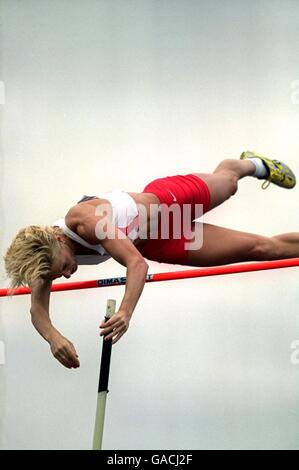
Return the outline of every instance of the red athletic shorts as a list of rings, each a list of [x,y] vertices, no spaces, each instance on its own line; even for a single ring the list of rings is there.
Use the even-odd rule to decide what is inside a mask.
[[[181,207],[185,204],[190,204],[192,220],[198,217],[195,213],[195,204],[203,204],[203,213],[208,212],[210,205],[210,192],[206,182],[194,175],[188,174],[162,178],[157,179],[148,184],[143,191],[145,193],[154,193],[159,199],[161,204],[165,203],[168,207],[176,203]],[[182,234],[179,239],[171,238],[172,227],[169,227],[170,233],[170,239],[149,239],[142,245],[136,247],[145,258],[155,261],[165,263],[187,265],[188,252],[185,248],[185,244],[188,239]],[[173,219],[170,215],[170,224],[173,223]],[[160,235],[160,225],[158,232]]]

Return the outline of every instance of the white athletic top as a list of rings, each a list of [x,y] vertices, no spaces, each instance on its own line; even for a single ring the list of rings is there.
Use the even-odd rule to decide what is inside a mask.
[[[119,189],[115,189],[110,192],[103,194],[100,198],[108,200],[112,206],[112,224],[118,228],[132,241],[137,239],[139,231],[139,215],[137,206],[133,198],[127,193]],[[95,254],[89,255],[76,255],[76,260],[79,265],[92,265],[99,264],[107,260],[111,257],[105,250],[101,244],[92,245],[87,242],[74,232],[68,228],[65,223],[65,219],[60,219],[51,224],[61,228],[66,236],[75,241],[83,246],[95,251]]]

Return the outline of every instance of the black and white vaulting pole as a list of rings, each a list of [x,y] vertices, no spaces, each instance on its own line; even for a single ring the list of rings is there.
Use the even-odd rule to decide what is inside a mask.
[[[103,339],[102,351],[98,392],[96,414],[94,433],[93,444],[93,450],[102,450],[102,444],[104,424],[105,417],[106,401],[108,391],[108,387],[110,364],[112,345],[112,340],[105,340],[105,336]],[[114,299],[108,299],[107,303],[105,319],[106,320],[110,319],[115,312],[116,302]]]

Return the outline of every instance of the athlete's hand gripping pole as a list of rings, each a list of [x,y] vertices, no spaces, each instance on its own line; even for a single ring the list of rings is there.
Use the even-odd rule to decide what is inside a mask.
[[[107,395],[108,391],[108,387],[110,364],[112,345],[112,340],[105,340],[105,336],[103,340],[101,361],[97,403],[96,415],[94,432],[93,445],[93,450],[101,450],[102,446],[103,433],[105,416],[106,402]],[[105,319],[106,320],[110,319],[115,312],[116,305],[116,301],[113,299],[109,299],[107,303]]]

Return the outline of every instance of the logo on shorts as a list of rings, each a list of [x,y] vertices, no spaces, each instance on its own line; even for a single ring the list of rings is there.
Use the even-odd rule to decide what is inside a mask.
[[[177,198],[176,197],[172,192],[173,191],[168,190],[168,191],[173,197],[173,202],[177,202]]]

